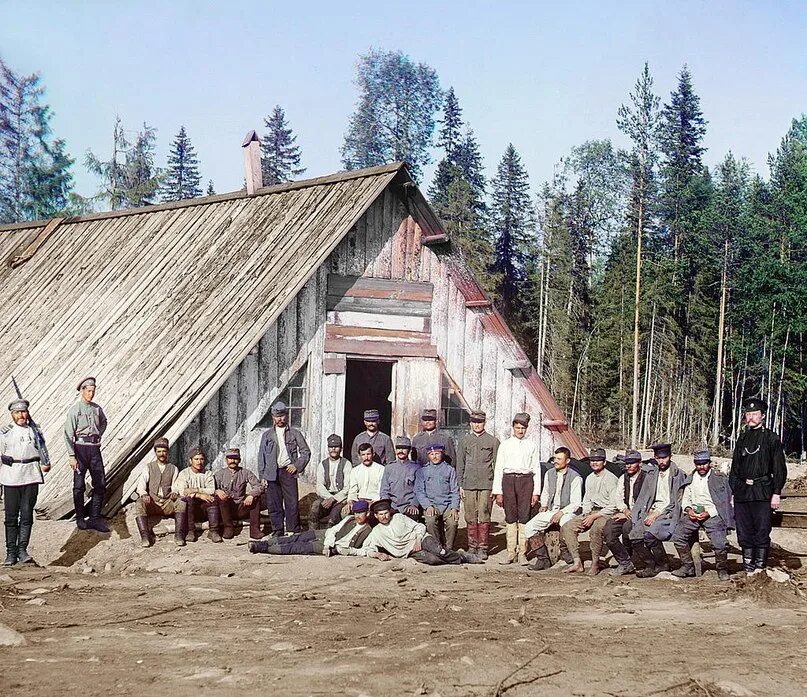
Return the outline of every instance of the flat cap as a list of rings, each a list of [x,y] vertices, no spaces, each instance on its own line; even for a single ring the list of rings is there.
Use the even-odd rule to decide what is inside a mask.
[[[397,436],[395,442],[395,449],[402,448],[411,448],[411,442],[410,438],[404,435],[405,436]]]
[[[672,448],[671,444],[667,443],[657,443],[650,446],[654,453],[655,457],[669,457],[671,454]]]
[[[164,448],[169,448],[170,444],[167,438],[163,437],[158,437],[153,443],[154,450],[159,447]]]
[[[225,455],[226,458],[236,459],[240,461],[241,459],[240,448],[230,448],[226,450]]]
[[[516,413],[512,420],[514,424],[516,423],[528,427],[530,422],[531,416],[527,413]]]
[[[381,499],[374,502],[370,504],[370,510],[375,513],[392,510],[392,503],[390,499]]]
[[[28,410],[29,406],[29,402],[24,399],[15,399],[10,403],[8,407],[9,411],[17,411]]]
[[[423,409],[421,413],[421,421],[437,421],[437,409]]]
[[[470,413],[470,422],[477,423],[484,423],[486,420],[486,413],[481,410],[475,410]]]
[[[363,420],[369,422],[376,422],[380,421],[380,417],[378,409],[369,409],[364,411]]]
[[[594,448],[590,450],[589,461],[606,461],[606,453],[604,449],[600,448]]]
[[[369,505],[368,501],[364,500],[357,500],[352,502],[351,507],[351,512],[356,513],[363,512],[367,512],[369,509]]]
[[[339,435],[335,434],[330,434],[327,439],[327,445],[329,448],[342,447],[343,443],[342,439]]]
[[[765,400],[761,398],[757,397],[747,398],[743,403],[743,407],[745,412],[752,412],[756,411],[767,412],[768,406]]]
[[[626,451],[623,457],[623,461],[627,464],[639,463],[642,461],[642,457],[638,450],[630,449]]]
[[[96,378],[91,376],[87,376],[80,381],[77,386],[77,391],[81,391],[85,387],[96,386]]]
[[[440,443],[430,443],[425,448],[425,452],[428,453],[436,451],[444,452],[445,448],[444,444]]]
[[[206,454],[204,450],[201,446],[195,446],[189,450],[188,455],[188,459],[192,459],[198,455],[203,455],[206,459]]]
[[[281,401],[276,401],[271,407],[271,414],[279,416],[279,415],[283,415],[288,413],[288,408],[286,404]]]
[[[708,449],[704,449],[693,452],[693,459],[695,464],[705,464],[711,462],[711,457],[710,453]]]

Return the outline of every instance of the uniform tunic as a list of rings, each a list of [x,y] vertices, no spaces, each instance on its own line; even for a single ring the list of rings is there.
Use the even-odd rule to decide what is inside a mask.
[[[4,464],[0,465],[0,485],[7,486],[23,486],[31,484],[41,484],[44,480],[41,468],[41,455],[37,445],[37,436],[31,425],[21,426],[15,424],[5,427],[0,435],[0,453],[13,461],[11,465]]]
[[[410,460],[396,460],[385,467],[380,486],[379,498],[392,500],[393,509],[400,510],[408,506],[418,506],[415,490],[416,476],[421,467],[420,463]]]
[[[430,431],[422,430],[416,434],[412,440],[412,457],[424,466],[428,461],[427,445],[435,444],[442,444],[445,449],[444,460],[451,465],[456,465],[456,455],[454,443],[452,436],[446,431],[434,428]]]
[[[780,494],[787,478],[787,472],[782,445],[775,433],[764,427],[748,428],[740,435],[733,453],[730,474],[730,485],[733,492],[735,502],[770,501],[773,494]]]
[[[370,443],[373,449],[374,455],[374,460],[383,466],[394,459],[396,457],[394,445],[390,437],[383,432],[377,431],[372,434],[365,431],[356,436],[353,442],[351,450],[351,460],[355,463],[360,463],[359,446],[365,443]]]
[[[499,447],[499,439],[484,430],[480,435],[472,432],[465,435],[459,442],[456,458],[456,467],[459,486],[463,489],[472,490],[492,490],[496,460]]]
[[[75,456],[75,450],[74,445],[77,440],[86,439],[99,443],[107,427],[107,418],[102,408],[94,402],[87,402],[83,399],[79,399],[71,407],[68,412],[64,429],[64,436],[69,456]]]
[[[452,466],[443,461],[437,464],[430,463],[420,468],[416,474],[415,491],[419,504],[425,509],[432,507],[436,508],[439,514],[449,509],[459,509],[459,488],[457,483],[456,472]]]

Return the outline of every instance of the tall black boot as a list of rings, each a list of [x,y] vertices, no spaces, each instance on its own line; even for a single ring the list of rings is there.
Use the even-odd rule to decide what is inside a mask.
[[[137,516],[135,520],[141,539],[141,546],[146,548],[152,545],[151,535],[148,524],[148,516]]]
[[[219,531],[221,523],[218,503],[215,503],[208,506],[206,512],[209,525],[208,536],[212,543],[222,543],[222,538]]]
[[[719,580],[726,581],[730,579],[730,575],[728,571],[728,567],[727,550],[718,551],[720,550],[715,550],[716,569],[717,571]]]
[[[673,576],[680,578],[692,577],[696,576],[694,563],[691,550],[688,546],[676,546],[676,549],[680,557],[682,564],[680,568],[672,572]]]
[[[767,566],[770,548],[768,547],[759,547],[754,549],[754,568],[758,570],[765,569]]]
[[[5,526],[5,530],[7,554],[2,566],[14,566],[18,560],[18,548],[19,526],[16,524],[7,524]]]
[[[93,491],[91,503],[91,513],[88,525],[91,528],[101,533],[109,533],[110,530],[105,520],[101,515],[101,511],[103,503],[103,494],[99,494]]]
[[[175,521],[175,532],[174,536],[176,546],[186,546],[186,541],[187,529],[188,511],[187,507],[183,509],[176,511],[174,515]]]
[[[660,541],[656,544],[652,545],[649,549],[654,559],[657,573],[669,571],[669,560],[663,545]]]
[[[750,573],[754,570],[755,566],[755,548],[745,547],[742,550],[742,563],[743,569],[746,573]]]
[[[634,552],[644,563],[644,567],[636,572],[636,576],[639,578],[650,578],[656,576],[658,572],[656,565],[654,556],[642,540],[634,544]]]
[[[19,528],[18,547],[18,563],[35,563],[33,559],[28,552],[27,548],[29,543],[32,529],[32,523],[22,523]]]
[[[76,525],[78,529],[83,530],[88,529],[88,524],[86,518],[86,510],[84,492],[73,492],[74,508],[76,519]]]

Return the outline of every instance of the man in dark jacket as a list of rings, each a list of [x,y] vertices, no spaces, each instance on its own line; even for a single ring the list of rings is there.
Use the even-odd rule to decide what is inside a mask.
[[[772,522],[772,512],[778,508],[782,489],[786,483],[787,473],[782,445],[777,435],[763,425],[767,405],[762,399],[752,398],[744,402],[746,429],[739,437],[734,449],[729,479],[734,498],[734,509],[736,517],[738,541],[743,553],[743,569],[748,572],[766,567],[770,547],[770,534]]]
[[[632,528],[632,509],[642,488],[645,477],[645,473],[641,471],[642,458],[639,452],[634,450],[629,450],[622,458],[626,470],[618,479],[614,504],[616,511],[606,524],[604,534],[607,546],[618,563],[617,567],[611,570],[611,575],[625,575],[635,572],[633,560],[633,545],[629,535]]]
[[[422,429],[412,438],[412,450],[411,457],[422,466],[429,464],[428,446],[436,443],[444,446],[445,462],[454,466],[456,457],[453,438],[448,432],[437,428],[437,409],[424,409],[421,413],[421,423]]]
[[[274,427],[266,430],[262,435],[258,455],[258,475],[262,486],[266,487],[266,502],[270,515],[274,535],[282,535],[284,531],[284,516],[286,532],[293,533],[301,532],[298,504],[298,488],[297,477],[305,468],[309,461],[311,453],[309,447],[300,431],[288,425],[288,407],[279,400],[270,408]]]
[[[718,575],[720,580],[729,580],[729,574],[727,568],[727,531],[735,526],[731,500],[732,495],[727,477],[720,473],[712,470],[709,450],[702,450],[694,453],[695,471],[687,477],[682,486],[681,508],[683,513],[673,533],[673,541],[683,565],[672,574],[680,578],[695,576],[695,569],[690,544],[701,528],[705,530],[714,548]]]

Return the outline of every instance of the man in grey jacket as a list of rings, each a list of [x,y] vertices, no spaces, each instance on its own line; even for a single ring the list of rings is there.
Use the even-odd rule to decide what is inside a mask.
[[[635,552],[644,560],[646,567],[637,572],[637,577],[644,578],[652,577],[663,571],[669,571],[669,562],[662,543],[670,539],[680,517],[679,491],[687,475],[671,460],[671,447],[668,443],[652,446],[655,457],[642,465],[642,470],[645,474],[645,480],[631,513],[632,523],[630,538],[634,543]]]
[[[301,532],[298,504],[298,475],[303,472],[311,456],[310,449],[300,430],[288,425],[288,409],[284,402],[278,401],[271,408],[273,427],[265,431],[261,438],[258,456],[258,476],[262,486],[266,487],[266,506],[269,511],[274,535],[283,535],[285,518],[285,532],[294,533]]]
[[[683,513],[673,533],[673,541],[683,565],[672,574],[679,577],[695,576],[695,569],[690,544],[701,528],[705,530],[715,551],[716,567],[719,579],[724,581],[729,580],[727,564],[727,531],[735,526],[731,490],[728,477],[719,472],[711,470],[710,454],[708,449],[694,452],[695,471],[687,477],[682,486],[681,508]]]

